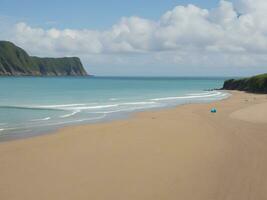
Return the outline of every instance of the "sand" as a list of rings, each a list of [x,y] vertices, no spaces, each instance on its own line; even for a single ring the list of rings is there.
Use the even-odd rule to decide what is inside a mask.
[[[76,126],[61,129],[55,134],[51,134],[25,139],[0,143],[0,200],[47,200],[89,199],[96,200],[246,200],[267,200],[267,95],[258,95],[239,92],[233,92],[232,96],[227,100],[206,104],[196,104],[179,106],[175,108],[157,111],[139,113],[129,119],[100,124]],[[212,107],[218,108],[218,113],[214,114],[209,112]]]

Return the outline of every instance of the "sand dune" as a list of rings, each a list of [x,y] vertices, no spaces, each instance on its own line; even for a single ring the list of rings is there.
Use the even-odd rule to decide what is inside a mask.
[[[267,127],[266,118],[267,102],[266,95],[257,95],[238,92],[233,92],[232,97],[223,101],[207,104],[186,105],[166,110],[140,113],[130,119],[101,124],[77,126],[61,129],[57,133],[28,139],[0,143],[0,199],[10,200],[23,199],[33,199],[66,200],[70,199],[117,200],[121,199],[134,200],[175,200],[179,199],[184,200],[267,200]],[[216,107],[219,113],[213,114],[209,113],[211,107]]]

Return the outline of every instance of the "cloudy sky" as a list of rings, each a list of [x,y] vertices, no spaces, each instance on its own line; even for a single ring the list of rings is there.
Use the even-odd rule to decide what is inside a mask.
[[[72,1],[54,0],[41,1],[35,0],[0,0],[0,40],[9,40],[27,50],[30,54],[45,57],[76,56],[80,57],[88,72],[95,75],[128,76],[243,76],[267,72],[267,0],[224,0],[218,1],[202,0],[152,0],[138,0],[132,1],[128,0],[116,0],[112,1],[96,0],[85,1],[81,0]]]

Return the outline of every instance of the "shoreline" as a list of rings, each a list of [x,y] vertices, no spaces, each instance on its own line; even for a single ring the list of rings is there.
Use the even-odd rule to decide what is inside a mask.
[[[262,200],[267,198],[267,175],[265,171],[267,164],[267,95],[253,94],[235,91],[228,91],[233,94],[228,99],[202,104],[186,104],[157,111],[145,111],[132,114],[130,118],[103,123],[73,126],[61,128],[54,134],[47,134],[36,137],[14,140],[0,143],[0,199],[97,199],[154,199],[221,200],[223,199],[236,200],[249,198]],[[211,107],[216,107],[218,111],[215,115],[210,113]]]
[[[166,105],[161,107],[145,108],[142,109],[125,112],[118,113],[114,114],[111,116],[106,116],[102,118],[93,120],[82,120],[79,122],[63,122],[58,124],[60,125],[55,125],[45,128],[41,128],[38,130],[30,130],[27,132],[9,134],[5,134],[1,135],[0,133],[0,143],[19,140],[28,139],[33,137],[37,137],[47,135],[55,134],[62,129],[66,128],[70,128],[76,126],[98,125],[99,124],[111,123],[115,121],[125,120],[130,119],[136,115],[138,115],[138,113],[159,111],[176,108],[176,107],[185,105],[196,104],[206,104],[214,102],[221,101],[227,99],[232,95],[229,91],[217,89],[213,89],[215,90],[210,90],[213,91],[221,92],[225,95],[219,99],[214,100],[212,99],[203,101],[202,99],[199,99],[195,102],[188,101],[188,102],[179,103],[171,105]],[[29,129],[31,128],[30,126]]]

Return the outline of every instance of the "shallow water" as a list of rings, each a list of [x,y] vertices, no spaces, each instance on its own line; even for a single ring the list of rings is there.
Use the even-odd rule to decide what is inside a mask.
[[[218,91],[209,91],[210,89],[222,87],[223,81],[227,78],[155,78],[89,77],[62,77],[58,78],[24,77],[1,77],[0,82],[0,140],[4,138],[13,138],[38,134],[42,132],[46,132],[62,126],[80,123],[92,123],[125,116],[129,113],[144,110],[168,107],[186,103],[207,102],[227,98],[228,94]]]

